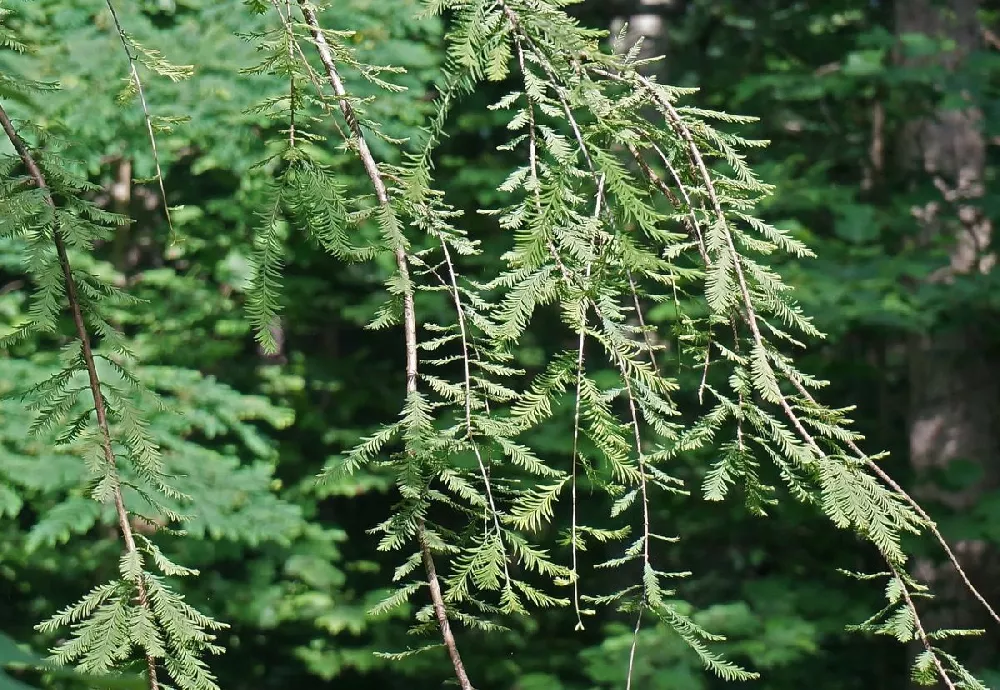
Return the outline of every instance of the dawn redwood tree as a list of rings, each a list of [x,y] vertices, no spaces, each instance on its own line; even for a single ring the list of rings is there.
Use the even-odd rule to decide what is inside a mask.
[[[426,647],[390,653],[396,657],[443,646],[459,687],[473,689],[476,673],[462,659],[462,631],[496,629],[514,618],[570,606],[581,629],[597,607],[615,607],[638,632],[653,619],[670,626],[722,679],[745,680],[756,676],[712,651],[716,637],[673,602],[666,556],[675,535],[650,517],[657,498],[690,490],[671,473],[671,460],[697,449],[712,448],[715,459],[699,492],[717,502],[738,486],[750,510],[762,516],[786,491],[860,537],[883,556],[885,571],[854,576],[884,582],[886,606],[856,628],[918,644],[914,678],[955,688],[982,688],[941,641],[970,631],[929,629],[919,614],[927,589],[908,572],[903,534],[930,534],[995,624],[999,621],[925,511],[858,444],[845,410],[827,408],[814,395],[823,384],[798,367],[791,353],[819,334],[767,260],[773,254],[811,255],[802,241],[754,217],[754,205],[771,191],[749,167],[744,151],[766,144],[733,132],[754,119],[685,106],[687,91],[658,83],[636,45],[615,41],[608,51],[604,32],[582,29],[564,10],[571,0],[429,0],[421,12],[449,17],[447,65],[437,85],[437,110],[419,143],[393,140],[350,87],[361,80],[393,92],[393,76],[405,67],[367,64],[357,57],[350,32],[324,29],[321,8],[306,0],[247,0],[244,10],[268,16],[270,29],[251,36],[261,56],[244,74],[277,77],[286,86],[262,97],[258,111],[280,124],[281,136],[261,165],[274,175],[270,198],[260,214],[248,313],[264,350],[278,348],[284,243],[289,233],[306,233],[338,260],[394,266],[372,328],[398,333],[406,383],[399,395],[399,415],[327,468],[320,480],[370,464],[393,471],[400,499],[374,528],[380,550],[405,552],[394,578],[399,588],[374,610],[420,601],[413,631],[431,640]],[[8,346],[32,331],[59,335],[69,314],[61,370],[22,393],[38,413],[37,429],[77,452],[91,470],[93,500],[114,506],[123,545],[117,576],[40,624],[43,630],[71,629],[52,655],[91,673],[108,673],[140,663],[149,686],[202,690],[217,687],[205,655],[222,652],[214,633],[225,625],[193,609],[172,587],[173,578],[198,574],[171,561],[154,540],[156,530],[183,521],[184,494],[174,486],[136,401],[153,394],[106,310],[131,298],[126,290],[79,266],[95,245],[111,240],[124,219],[93,204],[91,183],[75,173],[43,129],[11,118],[3,103],[0,123],[15,152],[4,161],[0,216],[6,236],[19,240],[34,286],[31,318],[3,343]],[[448,134],[449,110],[488,79],[511,87],[490,109],[504,114],[511,137],[501,148],[519,161],[499,188],[504,204],[478,210],[508,232],[509,244],[495,256],[463,228],[463,219],[435,183],[434,152]],[[174,79],[199,77],[132,39],[110,0],[106,7],[120,33],[131,95],[144,112],[155,157],[158,120],[143,96],[144,71]],[[561,324],[564,336],[537,371],[516,367],[515,353],[541,319]],[[319,154],[331,148],[353,155],[370,185],[365,195],[350,193]],[[534,431],[556,427],[572,450],[570,463],[551,462],[530,443]],[[678,403],[677,368],[698,371],[697,406]],[[622,588],[593,592],[584,576],[593,567],[617,569]],[[655,333],[643,314],[658,302],[673,305],[672,331]],[[606,502],[606,520],[590,525],[577,508],[594,493]],[[3,74],[0,94],[44,90],[47,86]],[[620,543],[617,558],[589,563],[587,545]],[[447,320],[430,321],[420,307],[438,299],[451,305]],[[378,160],[374,141],[405,151],[401,165]],[[317,121],[335,122],[342,140],[326,141],[313,132]],[[631,688],[636,642],[624,661],[622,684]],[[6,30],[4,46],[23,50],[21,37]],[[552,531],[556,516],[568,515],[566,530]],[[614,381],[594,374],[610,367]]]

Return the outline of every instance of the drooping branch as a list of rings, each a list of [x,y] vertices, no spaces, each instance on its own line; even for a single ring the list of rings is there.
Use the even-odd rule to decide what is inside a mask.
[[[370,149],[356,113],[347,96],[347,92],[336,66],[330,47],[313,8],[306,0],[299,0],[299,4],[331,86],[337,98],[341,111],[356,145],[359,157],[372,185],[379,205],[388,212],[390,203],[386,186]],[[453,665],[455,675],[462,690],[473,690],[451,627],[423,518],[418,522],[418,539],[433,607],[443,641]],[[406,360],[406,392],[408,396],[417,392],[418,361],[417,351],[418,347],[413,291],[410,282],[409,263],[405,247],[398,243],[393,249],[398,272],[404,286],[403,299],[403,313]]]
[[[650,79],[639,74],[629,74],[638,87],[648,93],[663,116],[683,142],[687,157],[708,198],[712,211],[724,229],[724,237],[732,259],[732,265],[744,312],[743,320],[750,330],[753,344],[762,354],[766,351],[757,313],[752,300],[748,283],[721,201],[704,159],[691,131],[683,121],[679,112]],[[916,514],[946,554],[966,588],[985,609],[994,621],[1000,622],[1000,617],[969,579],[953,551],[930,516],[921,505],[851,439],[847,437],[845,444],[858,460]],[[800,438],[818,459],[828,459],[828,455],[819,445],[785,395],[779,392],[778,403]],[[914,617],[917,636],[933,658],[935,671],[949,688],[954,686],[929,644],[929,637],[922,627],[916,607],[904,584],[905,603]],[[803,398],[811,404],[818,404],[798,376],[792,375],[786,363],[775,357],[764,357],[763,362],[772,372],[779,371]],[[662,181],[658,179],[635,149],[632,154],[653,184],[675,202]],[[598,75],[623,83],[629,83],[629,78],[599,68],[592,71]],[[890,568],[899,576],[898,564],[884,551],[882,556]],[[709,259],[700,245],[703,261]],[[679,188],[683,191],[683,185],[676,179]]]
[[[913,619],[914,635],[924,649],[930,656],[936,673],[942,680],[948,690],[956,690],[956,686],[948,674],[931,644],[931,639],[924,626],[908,586],[904,575],[896,565],[890,564],[893,576],[899,580],[903,600]]]
[[[60,230],[56,225],[52,234],[65,286],[68,305],[75,328],[88,378],[104,459],[109,466],[117,471],[117,459],[114,452],[107,412],[91,344],[66,247]],[[17,132],[5,109],[0,104],[0,124],[28,172],[32,181],[43,193],[45,201],[55,212],[56,205],[41,169],[27,145]],[[136,554],[137,548],[127,510],[124,503],[120,483],[115,472],[112,492],[119,528],[128,554]],[[155,657],[147,651],[145,655],[150,690],[159,690]],[[145,584],[141,576],[135,580],[139,604],[146,609],[151,609]]]
[[[949,559],[963,583],[996,623],[1000,623],[1000,616],[969,579],[956,555],[930,516],[920,504],[866,454],[859,447],[853,440],[847,439],[846,444],[859,460],[917,513]],[[653,97],[659,106],[675,126],[687,145],[707,190],[715,212],[722,218],[723,212],[706,166],[690,131],[683,123],[675,107],[659,93],[649,79],[641,75],[636,75],[636,79]],[[746,281],[738,258],[734,258],[734,265],[750,328],[757,346],[763,348],[763,343],[756,316],[751,303]],[[806,431],[783,395],[781,405],[786,415],[802,436],[820,457],[826,456]],[[812,404],[816,404],[816,400],[796,376],[785,376],[802,396]],[[731,253],[736,256],[731,233],[726,233]]]

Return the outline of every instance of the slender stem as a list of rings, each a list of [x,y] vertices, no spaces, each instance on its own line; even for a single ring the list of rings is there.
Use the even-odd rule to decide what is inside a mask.
[[[447,243],[441,233],[437,233],[449,275],[450,286],[459,326],[462,350],[464,381],[464,410],[467,439],[471,445],[483,480],[487,499],[498,541],[503,549],[503,533],[488,470],[483,460],[480,450],[473,437],[472,414],[472,383],[470,365],[470,348],[464,308],[461,299],[456,272]],[[505,583],[509,588],[511,583],[508,561],[505,555],[503,562]]]
[[[384,181],[369,147],[334,61],[332,52],[312,6],[305,0],[299,0],[300,7],[334,92],[347,125],[355,140],[359,156],[373,187],[379,205],[387,209],[391,206]],[[424,521],[418,522],[418,537],[434,611],[440,628],[442,638],[454,667],[454,672],[462,690],[473,690],[451,628]],[[397,243],[394,253],[398,271],[406,288],[403,297],[404,327],[406,359],[406,395],[416,394],[418,369],[416,321],[413,292],[410,283],[409,265],[405,247]]]
[[[119,525],[127,554],[135,553],[137,548],[117,476],[117,460],[113,449],[107,412],[92,348],[65,243],[58,227],[54,227],[53,238],[65,285],[68,303],[80,345],[89,383],[105,461],[115,472],[112,493]],[[29,173],[33,182],[44,194],[45,202],[55,211],[55,203],[42,172],[26,144],[18,134],[4,108],[0,104],[0,124]],[[145,656],[149,678],[149,690],[158,690],[159,686],[157,675],[155,658],[146,651]],[[148,610],[149,604],[145,583],[141,576],[136,581],[139,604]]]
[[[289,79],[289,127],[288,131],[289,139],[289,147],[293,149],[296,145],[296,92],[295,75],[290,70]],[[283,23],[286,27],[286,36],[288,44],[289,63],[293,62],[295,58],[295,49],[298,45],[290,26],[290,22],[287,22],[283,17]],[[286,17],[291,17],[292,11],[291,0],[286,0]]]
[[[628,667],[625,690],[631,690],[632,686],[633,671],[638,642],[638,637],[641,627],[643,609],[640,607],[638,612],[629,654]]]
[[[573,599],[574,609],[577,619],[576,630],[584,630],[580,605],[578,559],[578,542],[579,538],[577,488],[578,484],[579,442],[582,401],[582,391],[587,323],[587,303],[584,303],[581,317],[576,368],[576,388],[574,410],[571,488],[571,545],[573,580]],[[605,175],[600,176],[595,203],[594,217],[599,218],[601,211],[601,205],[604,194]],[[588,261],[585,272],[585,276],[588,282],[592,271],[592,262]]]
[[[105,0],[129,63],[130,77],[136,88],[136,92],[142,108],[152,155],[166,220],[172,239],[176,236],[170,213],[156,140],[153,127],[152,119],[142,84],[136,65],[136,58],[131,46],[130,41],[121,24],[116,10],[111,0]]]
[[[895,565],[890,564],[895,577],[899,580],[904,600],[912,615],[916,636],[926,651],[931,656],[935,669],[949,690],[956,690],[956,686],[948,675],[932,645],[929,636],[924,627],[906,582],[903,575]]]
[[[698,220],[694,212],[694,206],[678,174],[660,147],[653,143],[653,147],[657,152],[666,168],[670,173],[683,197],[690,214],[686,222],[690,234],[697,239],[699,253],[705,266],[709,266],[710,262]],[[679,199],[649,165],[634,144],[628,143],[628,150],[649,180],[671,203],[676,208],[683,208]],[[703,398],[707,383],[707,379],[711,356],[712,341],[706,344],[704,363],[702,367],[702,375],[698,390],[699,405],[703,403]],[[708,332],[710,338],[712,333],[710,326]]]
[[[582,391],[586,334],[586,303],[581,318],[576,367],[576,390],[574,404],[573,438],[571,476],[571,551],[573,578],[573,599],[574,609],[577,619],[575,630],[584,630],[580,605],[578,561],[578,520],[577,489],[578,477],[580,424],[582,403]]]

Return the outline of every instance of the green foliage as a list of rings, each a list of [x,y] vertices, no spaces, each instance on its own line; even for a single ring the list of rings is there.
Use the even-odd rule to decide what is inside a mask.
[[[44,671],[58,678],[74,681],[79,685],[110,690],[134,690],[144,687],[142,680],[137,677],[103,675],[95,676],[81,673],[62,667],[58,667],[35,655],[21,648],[13,640],[0,633],[0,690],[26,690],[31,687],[5,674],[4,668],[16,667],[20,670]]]
[[[514,62],[524,84],[493,106],[511,112],[507,128],[515,134],[504,150],[523,150],[527,160],[498,189],[516,200],[490,213],[514,240],[499,260],[507,265],[500,275],[471,279],[457,268],[453,256],[478,256],[481,250],[456,223],[457,215],[433,187],[429,153],[418,154],[402,167],[378,169],[356,124],[358,103],[342,96],[340,69],[352,69],[370,80],[371,67],[355,61],[341,34],[321,31],[306,9],[305,17],[374,190],[376,204],[350,208],[333,187],[333,203],[323,217],[376,221],[382,235],[381,250],[396,257],[398,274],[385,285],[391,297],[372,324],[373,329],[404,323],[410,384],[399,419],[368,438],[343,459],[347,472],[371,464],[395,469],[401,501],[377,530],[382,551],[417,542],[421,550],[396,571],[396,580],[410,576],[423,559],[433,596],[437,585],[428,550],[453,558],[436,616],[447,640],[441,605],[450,604],[452,618],[487,631],[498,627],[491,615],[526,614],[525,602],[544,607],[571,603],[537,587],[538,577],[573,586],[573,604],[581,617],[577,555],[584,534],[623,538],[629,530],[601,531],[576,523],[577,466],[588,468],[588,478],[615,499],[612,519],[634,509],[641,525],[621,555],[600,565],[637,568],[637,584],[587,600],[638,613],[633,652],[644,610],[674,629],[708,667],[727,680],[754,676],[710,652],[705,643],[719,640],[670,603],[666,579],[684,575],[657,568],[652,555],[654,540],[670,542],[649,520],[652,491],[677,492],[681,483],[658,465],[712,441],[724,451],[706,479],[706,497],[719,501],[738,480],[761,514],[775,491],[759,480],[751,448],[772,458],[789,487],[801,500],[817,503],[837,526],[852,529],[874,544],[893,568],[905,562],[900,537],[926,525],[908,497],[867,472],[876,460],[860,454],[844,413],[819,405],[808,389],[823,385],[797,368],[782,347],[821,335],[788,296],[782,280],[759,259],[779,250],[800,258],[811,254],[802,243],[749,213],[770,190],[747,166],[739,149],[763,144],[712,128],[710,120],[741,124],[749,119],[675,104],[684,91],[662,86],[636,72],[635,51],[622,56],[601,54],[595,33],[581,29],[555,4],[432,3],[431,11],[454,10],[441,115],[426,137],[428,150],[440,140],[445,107],[479,80],[503,81]],[[700,391],[715,402],[686,426],[677,423],[676,381],[661,373],[641,301],[674,302],[681,361],[705,371]],[[519,393],[516,383],[524,374],[509,363],[537,311],[555,308],[579,347],[554,354],[543,374]],[[575,450],[570,470],[546,464],[517,439],[549,422],[571,384],[575,388],[572,439],[584,437],[594,445],[587,459]],[[275,316],[278,239],[269,220],[257,260],[251,312],[266,347]],[[572,486],[572,524],[567,537],[573,568],[560,565],[531,536],[552,522],[558,496]],[[285,33],[272,61],[290,75],[289,119],[302,120],[294,61],[277,58],[302,52],[293,22],[276,7]],[[415,293],[444,291],[455,306],[451,320],[422,323],[430,338],[419,343],[412,308]],[[584,355],[588,342],[619,374],[609,388],[588,375]],[[436,505],[483,521],[457,533],[429,521]],[[376,610],[397,605],[422,588],[419,580],[409,582]],[[305,155],[290,129],[285,157],[292,171]],[[311,200],[275,200],[275,206],[323,208],[314,187]],[[329,248],[339,257],[367,258],[343,240]],[[425,393],[417,386],[416,349],[434,353],[423,362]],[[418,631],[435,625],[429,607],[419,618]],[[413,245],[403,234],[407,225],[424,233]],[[673,220],[687,233],[662,229]],[[634,165],[629,169],[619,155],[627,150]],[[304,194],[284,180],[288,195]]]
[[[73,627],[53,648],[56,659],[99,674],[144,660],[151,681],[157,667],[179,688],[216,687],[204,655],[222,651],[228,615],[261,627],[306,621],[332,635],[373,633],[363,646],[343,650],[316,639],[292,645],[314,674],[379,669],[368,647],[379,646],[402,670],[420,668],[411,642],[372,630],[372,621],[415,617],[412,633],[443,636],[461,684],[464,639],[508,639],[545,609],[569,609],[576,630],[606,627],[606,638],[581,654],[588,682],[599,687],[700,685],[699,665],[726,681],[756,678],[736,657],[763,671],[814,651],[816,632],[790,615],[791,637],[761,625],[740,604],[693,607],[673,584],[686,576],[675,534],[691,538],[662,507],[722,501],[737,489],[753,515],[777,514],[787,493],[872,545],[890,569],[889,607],[856,629],[922,645],[913,678],[982,687],[937,641],[961,632],[924,630],[915,601],[924,588],[904,574],[909,536],[929,527],[927,516],[859,446],[846,409],[826,407],[813,396],[822,385],[791,354],[820,335],[777,270],[813,255],[796,234],[762,219],[772,192],[745,159],[766,143],[733,133],[755,120],[693,104],[694,90],[659,84],[634,46],[604,47],[605,32],[582,28],[562,0],[437,0],[426,4],[419,30],[409,3],[387,3],[352,26],[322,27],[335,13],[277,0],[247,2],[239,12],[181,2],[165,34],[195,67],[194,77],[167,92],[165,84],[189,75],[144,41],[164,19],[135,8],[111,16],[119,35],[93,25],[82,6],[29,5],[5,42],[31,41],[38,56],[10,59],[26,76],[0,86],[35,87],[29,100],[39,129],[17,122],[33,145],[5,162],[0,212],[6,246],[24,258],[15,272],[34,287],[30,304],[8,298],[4,387],[24,397],[1,408],[12,420],[0,459],[0,516],[41,515],[19,539],[20,558],[91,542],[76,558],[101,584],[38,627],[45,636]],[[401,326],[406,366],[398,396],[379,389],[366,417],[396,412],[395,420],[368,430],[335,428],[303,390],[334,385],[313,378],[284,341],[288,325],[312,309],[367,326],[384,338]],[[94,150],[134,153],[172,232],[153,236],[172,263],[143,269],[100,252],[130,232],[127,219],[96,202]],[[344,535],[311,522],[321,497],[391,489],[395,504],[373,519],[378,552],[405,551],[390,593],[348,593],[338,546]],[[466,214],[439,167],[455,111],[499,89],[487,115],[509,133],[496,152],[506,166],[487,207]],[[195,609],[185,599],[209,573],[173,563],[175,551],[210,564],[208,553],[220,541],[261,550],[249,614],[237,596]],[[200,148],[191,169],[236,176],[225,203],[164,209],[169,194],[158,150],[177,155],[191,142]],[[82,80],[50,95],[28,76],[62,70],[58,44],[31,23],[67,22],[75,27],[70,53],[121,44],[116,68],[96,60]],[[279,374],[255,360],[252,386],[305,414],[182,367],[224,371],[241,352],[246,325],[232,314],[242,297],[262,354],[293,359]],[[293,422],[321,429],[326,462],[318,489],[306,479],[319,463],[281,457],[293,487],[281,495],[273,442]],[[86,98],[108,108],[112,81],[95,77],[117,70],[127,75],[121,102],[139,95],[131,129],[106,128],[78,110],[80,82],[103,84]],[[439,63],[414,37],[432,38],[447,15],[446,59],[433,106],[403,93],[428,83]],[[331,264],[362,297],[331,309],[321,281],[303,279],[299,271],[329,272]],[[842,237],[859,244],[868,206],[848,205],[838,211]],[[877,72],[878,48],[852,53],[844,71],[857,79]],[[120,530],[125,546],[112,572],[107,540],[91,539],[97,526]],[[202,45],[218,40],[224,60],[207,70]],[[559,687],[549,674],[522,677],[521,687]],[[22,175],[36,159],[50,191]],[[387,35],[410,37],[369,54]],[[83,314],[70,336],[66,312]],[[81,135],[57,142],[59,126]],[[139,66],[158,78],[147,89]],[[225,135],[203,123],[228,122]],[[215,594],[235,592],[213,580]]]

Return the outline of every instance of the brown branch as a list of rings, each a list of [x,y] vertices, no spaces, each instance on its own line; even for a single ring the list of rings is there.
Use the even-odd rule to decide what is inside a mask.
[[[108,418],[94,357],[65,243],[57,226],[53,228],[53,239],[64,280],[68,303],[80,345],[87,374],[99,431],[104,458],[108,465],[117,471],[117,460],[113,450]],[[54,211],[56,206],[43,174],[27,145],[18,134],[4,108],[0,104],[0,124],[29,173],[34,184],[43,192],[45,201]],[[125,545],[125,552],[131,554],[136,553],[137,549],[128,513],[125,507],[119,482],[116,473],[112,491],[119,526]],[[145,656],[149,678],[149,690],[159,690],[155,658],[146,651]],[[139,604],[145,608],[150,608],[145,584],[141,577],[136,582]]]
[[[912,614],[916,637],[932,659],[935,669],[949,690],[956,690],[956,686],[948,675],[930,642],[930,638],[924,627],[908,587],[906,581],[896,565],[889,563],[894,575],[899,580],[903,597],[906,605]]]
[[[354,136],[359,156],[373,187],[379,205],[386,209],[390,206],[388,192],[376,162],[370,150],[356,114],[348,98],[346,89],[336,67],[331,50],[314,10],[306,0],[299,0],[299,5],[311,34],[321,61],[325,68],[330,83],[337,97],[341,111],[350,131]],[[424,521],[418,522],[418,537],[434,611],[439,625],[443,641],[453,664],[456,677],[462,690],[473,690],[451,628]],[[416,322],[413,292],[408,286],[404,291],[403,302],[406,361],[406,395],[416,393],[418,368]],[[398,243],[394,251],[398,271],[405,285],[409,286],[410,277],[406,249]]]
[[[983,39],[988,45],[997,50],[1000,50],[1000,39],[994,31],[984,25],[980,25],[980,32]]]

